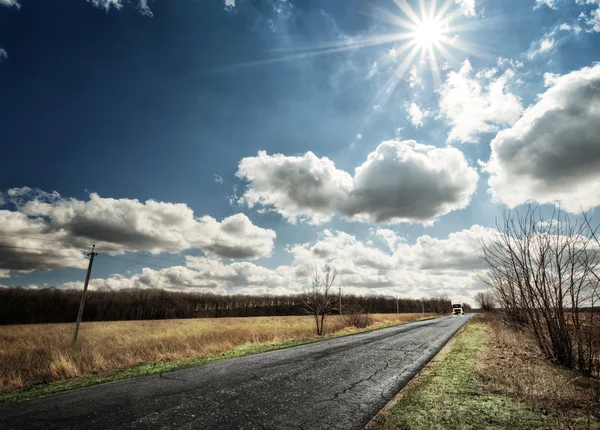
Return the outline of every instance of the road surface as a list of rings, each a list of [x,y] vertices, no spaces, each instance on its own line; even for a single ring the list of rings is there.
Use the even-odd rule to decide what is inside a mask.
[[[92,387],[22,403],[0,405],[0,428],[5,429],[296,429],[361,429],[443,346],[469,318],[452,316],[393,327],[255,355],[221,361],[159,375],[144,377]]]

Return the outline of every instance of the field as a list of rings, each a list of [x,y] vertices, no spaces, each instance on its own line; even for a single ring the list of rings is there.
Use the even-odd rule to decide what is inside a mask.
[[[314,322],[310,316],[288,316],[282,317],[221,318],[110,322],[91,322],[82,324],[77,345],[72,347],[73,324],[57,324],[0,326],[0,393],[26,388],[36,384],[88,377],[85,383],[65,388],[88,385],[94,383],[168,370],[181,366],[196,364],[220,358],[268,350],[314,340]],[[373,314],[372,319],[372,328],[419,320],[434,314]],[[331,316],[326,320],[325,337],[345,334],[359,331],[347,326],[340,316]],[[139,366],[128,372],[114,373],[117,369],[128,368]],[[92,379],[95,375],[105,375],[112,372],[112,376]],[[145,364],[158,362],[162,365],[143,366]]]

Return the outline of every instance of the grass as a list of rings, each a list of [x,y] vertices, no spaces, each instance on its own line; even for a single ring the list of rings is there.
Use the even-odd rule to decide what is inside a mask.
[[[313,319],[306,316],[201,319],[83,323],[77,346],[71,346],[72,324],[0,326],[0,402],[22,401],[73,389],[145,375],[160,373],[228,358],[238,357],[378,328],[425,319],[434,318],[428,314],[374,314],[372,326],[366,329],[348,328],[340,316],[331,316],[326,321],[326,335],[319,337],[314,335]]]
[[[403,392],[397,402],[378,417],[371,427],[377,429],[519,429],[589,429],[600,428],[600,423],[583,404],[590,393],[572,384],[563,370],[543,360],[535,350],[529,352],[524,360],[516,360],[514,354],[531,348],[530,340],[523,334],[507,334],[511,329],[476,320],[467,325],[443,351],[441,355]],[[553,398],[549,392],[555,393]]]

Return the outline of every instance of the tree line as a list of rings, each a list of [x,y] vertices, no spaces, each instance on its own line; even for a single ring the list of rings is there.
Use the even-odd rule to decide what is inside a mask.
[[[132,289],[116,291],[89,291],[86,299],[83,321],[149,320],[185,318],[204,318],[303,315],[303,295],[217,295],[209,293],[175,292],[157,289]],[[81,290],[44,289],[32,290],[18,288],[0,288],[0,324],[62,323],[75,321],[81,296]],[[370,296],[342,295],[342,309],[358,306],[368,313],[416,313],[421,312],[442,314],[451,312],[451,302],[445,297],[421,300],[383,296]]]

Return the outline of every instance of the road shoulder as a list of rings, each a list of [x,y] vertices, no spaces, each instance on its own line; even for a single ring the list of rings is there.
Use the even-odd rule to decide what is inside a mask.
[[[564,407],[566,402],[559,403],[550,401],[546,396],[539,396],[537,401],[514,392],[514,380],[510,387],[505,384],[512,374],[530,366],[532,362],[518,363],[520,369],[514,370],[515,363],[502,356],[512,352],[508,346],[500,344],[499,327],[477,317],[463,327],[440,352],[365,428],[372,430],[403,429],[488,429],[493,428],[530,429],[565,428],[600,428],[600,422],[592,416]],[[565,372],[542,360],[535,370],[539,376],[541,371],[550,372],[555,379],[546,381],[545,385],[556,385],[558,375]],[[575,390],[565,396],[572,400],[582,393]],[[525,340],[518,335],[514,340],[519,347]],[[498,360],[503,368],[494,370],[492,366],[498,366]]]

